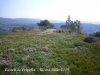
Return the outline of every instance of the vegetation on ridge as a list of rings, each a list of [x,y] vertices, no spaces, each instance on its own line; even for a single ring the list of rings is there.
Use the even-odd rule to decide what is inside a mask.
[[[54,27],[53,23],[52,25],[48,20],[41,20],[40,23],[37,23],[39,28],[45,29],[49,29]]]

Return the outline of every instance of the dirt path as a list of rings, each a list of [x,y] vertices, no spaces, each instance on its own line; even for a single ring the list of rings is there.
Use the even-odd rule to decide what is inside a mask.
[[[47,29],[42,32],[40,33],[43,34],[49,34],[53,33],[54,30],[57,30],[55,29]]]

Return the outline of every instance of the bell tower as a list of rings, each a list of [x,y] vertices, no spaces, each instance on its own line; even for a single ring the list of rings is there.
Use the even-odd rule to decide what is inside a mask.
[[[71,24],[72,21],[70,19],[70,15],[68,15],[68,18],[66,22],[66,26],[72,25]]]
[[[68,15],[68,21],[70,21],[70,15]]]

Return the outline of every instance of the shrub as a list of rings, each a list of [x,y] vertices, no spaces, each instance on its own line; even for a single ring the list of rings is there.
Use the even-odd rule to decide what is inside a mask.
[[[90,43],[95,42],[94,38],[92,37],[86,37],[84,40],[84,42],[86,42]]]
[[[71,33],[73,31],[70,30],[67,32]]]
[[[48,20],[41,20],[40,23],[37,23],[39,28],[43,28],[44,30],[44,28],[49,29],[54,27],[53,23],[52,25]]]
[[[94,36],[100,38],[100,31],[98,31],[94,33]]]

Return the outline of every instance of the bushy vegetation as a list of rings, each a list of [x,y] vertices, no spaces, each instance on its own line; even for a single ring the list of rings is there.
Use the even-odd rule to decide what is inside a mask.
[[[46,30],[44,29],[49,29],[54,27],[53,23],[52,25],[48,20],[41,20],[40,23],[37,23],[39,28],[43,29]]]
[[[82,43],[84,38],[82,35],[73,33],[54,33],[56,32],[49,34],[41,34],[42,31],[41,30],[35,31],[26,31],[12,32],[8,33],[0,34],[0,70],[0,75],[99,75],[100,73],[100,40],[96,39],[97,40],[99,41],[92,43],[90,43],[84,42],[84,44]],[[34,69],[37,71],[28,71],[30,72],[24,71],[5,71],[5,68],[12,69],[23,69],[21,68],[28,69]],[[59,69],[63,68],[62,69],[68,68],[64,71],[40,71],[40,68],[49,69],[55,68]],[[76,47],[79,46],[79,48]]]
[[[79,33],[79,34],[82,33],[82,29],[81,22],[79,20],[75,20],[77,21],[72,22],[70,26],[70,30],[74,32]]]
[[[95,42],[94,38],[90,36],[89,37],[85,37],[84,40],[84,42],[92,43]]]
[[[100,31],[98,31],[93,34],[96,38],[97,37],[100,38]]]
[[[28,30],[29,31],[34,29],[34,27],[32,26],[17,26],[13,28],[12,31],[13,32],[19,31],[23,31]]]

